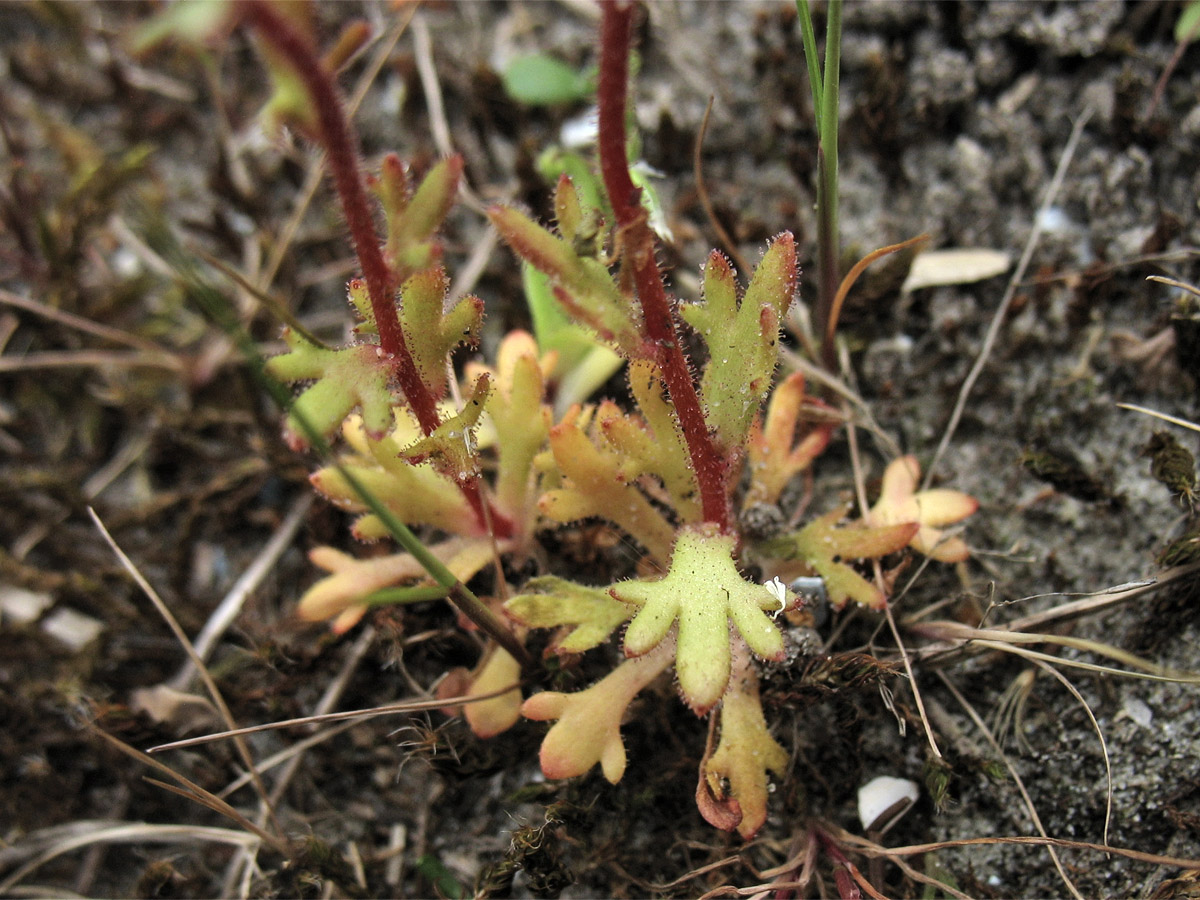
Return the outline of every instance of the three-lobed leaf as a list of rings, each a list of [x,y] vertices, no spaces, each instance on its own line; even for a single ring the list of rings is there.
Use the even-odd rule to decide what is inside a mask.
[[[682,307],[679,314],[702,336],[710,355],[700,383],[706,418],[721,444],[731,452],[740,452],[753,420],[770,387],[777,359],[780,326],[794,295],[797,282],[795,239],[786,231],[771,243],[739,303],[735,272],[722,254],[713,251],[704,269],[704,302]]]
[[[757,656],[779,660],[783,654],[783,635],[763,610],[777,610],[780,604],[765,586],[748,582],[740,574],[733,558],[735,539],[706,524],[681,530],[675,545],[667,575],[657,581],[637,580],[619,582],[609,590],[619,600],[641,607],[625,632],[624,649],[630,657],[644,654],[665,640],[677,622],[676,672],[684,699],[698,715],[705,713],[719,701],[729,682],[731,667],[730,621]]]
[[[361,410],[364,428],[373,436],[382,437],[392,427],[395,399],[389,386],[390,378],[389,367],[374,344],[366,343],[335,349],[328,349],[312,343],[295,331],[287,328],[283,337],[290,350],[267,361],[266,368],[268,373],[285,382],[313,381],[296,400],[287,421],[286,437],[290,446],[299,450],[308,444],[300,421],[305,421],[323,437],[327,438],[334,433],[353,410]]]

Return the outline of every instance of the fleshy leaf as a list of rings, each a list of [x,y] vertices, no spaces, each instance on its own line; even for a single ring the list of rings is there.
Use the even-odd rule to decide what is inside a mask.
[[[778,609],[778,602],[765,586],[744,581],[733,560],[735,539],[707,525],[681,530],[673,552],[667,575],[658,581],[623,581],[609,589],[615,598],[641,607],[625,632],[624,648],[627,655],[638,656],[651,650],[666,638],[673,624],[678,621],[676,671],[684,698],[698,715],[708,711],[722,696],[730,679],[730,619],[752,650],[763,658],[782,659],[783,641],[781,633],[764,611]]]
[[[277,133],[284,127],[294,128],[314,138],[319,128],[316,107],[300,74],[271,43],[256,36],[256,42],[265,62],[273,89],[272,94],[260,114],[269,133]],[[278,2],[272,4],[276,13],[288,21],[316,51],[316,34],[312,7],[299,4]]]
[[[757,676],[746,653],[738,668],[720,705],[720,738],[716,752],[701,763],[701,777],[697,792],[698,805],[710,824],[730,831],[735,826],[744,839],[751,839],[766,820],[769,790],[768,770],[781,777],[785,774],[789,754],[770,736],[761,706]]]
[[[440,248],[434,236],[454,205],[463,170],[463,158],[458,154],[441,161],[433,167],[411,195],[407,174],[399,158],[392,153],[384,158],[379,178],[373,185],[384,209],[387,222],[387,240],[384,250],[389,263],[402,278],[434,266],[440,256]]]
[[[554,351],[558,357],[553,376],[558,382],[555,394],[555,408],[560,414],[574,404],[583,402],[613,374],[620,368],[623,360],[607,343],[598,338],[594,331],[577,323],[569,317],[556,296],[549,277],[527,262],[522,262],[522,280],[525,299],[530,312],[538,345],[544,351]]]
[[[909,455],[892,461],[887,467],[883,477],[880,497],[865,518],[871,524],[881,526],[914,521],[920,526],[911,541],[912,548],[936,560],[944,562],[959,562],[967,559],[970,551],[965,542],[957,536],[945,536],[938,527],[958,522],[972,515],[978,508],[978,501],[963,492],[947,489],[916,490],[920,476],[920,466],[915,456]]]
[[[430,459],[438,471],[458,482],[466,481],[477,473],[477,449],[474,436],[474,431],[483,412],[486,399],[490,390],[490,378],[484,372],[477,379],[471,396],[466,399],[463,409],[457,414],[444,420],[434,432],[418,440],[400,453],[401,457],[411,463],[420,463]]]
[[[785,559],[799,559],[824,579],[830,602],[839,609],[850,599],[873,609],[882,609],[887,601],[884,593],[840,560],[877,558],[902,549],[916,535],[919,526],[916,522],[882,526],[853,525],[838,527],[836,523],[844,517],[849,508],[841,507],[814,520],[798,532],[768,541],[761,548],[765,554]]]
[[[505,336],[498,350],[494,386],[485,405],[485,421],[490,423],[495,432],[495,444],[498,456],[494,483],[496,501],[501,510],[513,521],[521,524],[521,533],[526,536],[532,533],[536,520],[534,459],[544,446],[549,432],[549,410],[544,404],[545,372],[550,363],[539,359],[537,346],[528,332],[514,331]],[[490,371],[477,364],[468,364],[466,377],[473,380]]]
[[[487,214],[503,238],[516,253],[550,278],[556,296],[575,318],[594,329],[603,339],[613,341],[624,354],[631,357],[643,356],[639,314],[629,298],[622,293],[603,264],[597,259],[581,255],[570,243],[537,224],[512,207],[492,207]]]
[[[383,439],[372,439],[365,431],[360,416],[349,416],[343,428],[343,436],[354,452],[342,455],[341,465],[403,522],[409,525],[431,525],[443,531],[466,536],[476,536],[484,533],[481,524],[457,485],[428,464],[414,465],[400,458],[401,446],[418,438],[419,430],[407,409],[397,408],[393,434]],[[309,479],[317,490],[344,509],[364,513],[366,506],[337,466],[329,466],[319,470]],[[364,540],[378,540],[390,536],[389,530],[373,513],[360,518],[354,525],[355,536]]]
[[[190,47],[199,47],[218,40],[227,41],[229,30],[236,21],[236,5],[228,0],[193,0],[193,2],[173,3],[159,9],[155,15],[133,32],[131,43],[133,52],[141,54],[162,43],[168,41]]]
[[[442,397],[447,387],[447,358],[459,343],[475,344],[482,320],[483,304],[479,298],[469,295],[463,297],[447,312],[442,312],[449,283],[445,271],[440,266],[421,271],[409,278],[402,287],[399,317],[407,345],[423,381],[435,397]]]
[[[606,589],[585,586],[553,576],[534,578],[525,585],[525,592],[508,600],[504,608],[510,616],[525,625],[534,628],[548,628],[560,626],[575,626],[568,635],[554,645],[556,651],[580,654],[602,643],[613,631],[630,618],[636,608],[613,598]]]
[[[764,422],[753,424],[747,443],[747,451],[751,483],[744,502],[746,506],[756,503],[776,504],[784,489],[794,476],[806,469],[827,446],[835,425],[831,422],[821,422],[808,429],[794,444],[796,429],[806,402],[813,407],[825,407],[817,400],[806,397],[804,376],[797,372],[784,379],[772,392]]]
[[[297,420],[304,419],[326,439],[335,432],[349,413],[357,407],[361,410],[364,427],[374,436],[382,437],[392,425],[395,400],[389,386],[389,366],[381,357],[377,345],[365,343],[334,350],[323,348],[311,343],[295,331],[286,328],[283,337],[290,350],[267,361],[268,373],[286,382],[314,380],[314,384],[305,389],[296,400],[286,426],[287,439],[292,448],[301,449],[308,444]]]
[[[483,659],[477,668],[467,693],[468,698],[499,690],[509,685],[514,685],[513,689],[491,698],[464,704],[463,715],[475,735],[481,738],[489,738],[501,733],[511,727],[520,717],[522,698],[519,686],[521,674],[520,665],[504,648],[492,642]]]
[[[606,402],[597,409],[597,423],[606,440],[624,456],[630,477],[650,473],[661,480],[671,497],[672,508],[683,522],[697,522],[701,517],[698,489],[687,448],[673,408],[665,399],[663,382],[655,364],[648,360],[634,360],[629,367],[630,388],[644,417],[644,422],[624,412],[614,403]]]
[[[422,579],[426,576],[425,570],[413,556],[404,553],[365,559],[359,559],[329,547],[318,547],[310,552],[310,559],[317,566],[331,573],[306,591],[297,608],[297,616],[306,621],[322,621],[352,612],[356,615],[350,625],[365,612],[366,607],[361,601],[370,594],[389,587]],[[453,538],[429,549],[460,580],[465,583],[493,559],[494,554],[511,549],[510,542],[500,541],[494,549],[491,540],[483,538]],[[339,618],[339,633],[349,627],[345,618]]]
[[[561,60],[544,54],[537,53],[519,56],[512,59],[501,74],[502,81],[506,91],[514,100],[532,106],[555,106],[573,103],[586,98],[593,89],[592,79],[588,74],[579,72]]]
[[[541,744],[540,759],[543,772],[548,778],[566,778],[584,774],[596,763],[600,763],[604,775],[610,783],[617,783],[624,774],[627,759],[619,728],[626,709],[635,696],[670,665],[673,649],[668,641],[645,656],[625,661],[599,682],[583,691],[569,694],[549,691],[538,693],[526,700],[521,709],[522,716],[535,720],[558,720]]]
[[[409,466],[407,471],[390,472],[378,467],[345,464],[344,468],[368,491],[377,498],[406,525],[431,525],[447,532],[468,536],[481,534],[481,528],[461,492],[455,485],[428,466]],[[310,476],[310,481],[316,490],[345,509],[354,512],[365,512],[366,506],[337,467],[325,467]],[[353,530],[355,536],[361,540],[372,541],[387,538],[391,533],[375,514],[365,514],[355,524]]]
[[[598,447],[580,426],[581,409],[574,407],[562,421],[550,430],[550,443],[557,469],[570,480],[562,487],[546,492],[539,501],[539,507],[544,514],[562,523],[593,516],[606,518],[623,529],[640,542],[656,560],[665,561],[669,556],[675,530],[663,516],[629,480],[619,453]]]
[[[724,448],[740,449],[755,415],[771,384],[776,363],[780,324],[793,298],[797,283],[796,252],[792,234],[784,231],[768,248],[739,304],[735,274],[727,260],[715,250],[709,257],[704,274],[704,302],[680,308],[681,315],[704,339],[710,355],[701,384],[706,417]]]

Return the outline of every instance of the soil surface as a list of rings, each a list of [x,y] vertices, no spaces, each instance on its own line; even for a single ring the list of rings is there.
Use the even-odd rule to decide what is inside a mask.
[[[820,630],[831,654],[770,675],[763,696],[774,732],[793,757],[760,836],[749,844],[707,826],[692,801],[705,729],[664,686],[641,697],[624,733],[631,763],[623,781],[545,782],[536,765],[543,724],[526,722],[488,742],[437,712],[257,733],[246,740],[257,762],[300,748],[263,772],[279,823],[263,819],[251,786],[227,794],[234,811],[299,841],[290,858],[262,848],[252,869],[233,867],[245,826],[147,779],[176,783],[98,734],[140,749],[221,727],[202,700],[151,705],[142,690],[167,684],[201,697],[177,639],[88,517],[94,512],[193,639],[232,592],[245,600],[208,666],[240,725],[422,698],[446,670],[475,664],[481,643],[441,604],[378,611],[345,639],[294,619],[295,600],[318,575],[304,554],[321,543],[356,551],[341,512],[306,500],[312,461],[285,448],[277,410],[177,276],[183,247],[264,283],[310,327],[335,339],[351,324],[343,286],[354,264],[327,184],[288,232],[315,157],[299,139],[264,137],[256,118],[268,90],[251,45],[238,33],[205,58],[176,48],[134,57],[130,35],[154,11],[144,4],[0,6],[0,213],[0,893],[16,896],[502,896],[688,896],[763,883],[819,826],[859,834],[856,788],[879,774],[925,782],[934,756],[887,624],[867,615],[836,614]],[[983,248],[1009,254],[1009,270],[985,280],[900,292],[905,266],[880,264],[850,297],[842,326],[850,375],[876,422],[855,435],[871,479],[899,451],[930,462],[1035,226],[1039,236],[935,477],[981,501],[966,530],[971,562],[922,569],[893,607],[900,622],[938,603],[937,617],[997,625],[1165,573],[1158,554],[1186,528],[1186,512],[1152,476],[1142,448],[1164,428],[1194,452],[1196,433],[1117,406],[1130,403],[1197,422],[1197,315],[1172,317],[1181,293],[1146,276],[1200,283],[1200,45],[1173,59],[1179,2],[848,3],[842,64],[841,231],[848,260],[925,231],[933,248]],[[877,842],[889,847],[1039,833],[1069,840],[1200,860],[1200,708],[1195,685],[1094,674],[1069,665],[1107,661],[1086,649],[1040,645],[1057,672],[992,647],[916,661],[913,673],[949,784],[940,808],[923,785],[918,804]],[[694,297],[699,266],[718,239],[700,203],[691,157],[709,96],[714,104],[703,148],[703,181],[736,253],[753,264],[771,236],[790,229],[813,273],[815,130],[795,8],[785,3],[651,3],[640,30],[636,117],[675,241],[662,252],[677,296]],[[428,4],[387,52],[356,117],[368,161],[394,150],[421,171],[437,158],[442,123],[480,200],[514,200],[548,216],[548,189],[536,175],[535,157],[586,104],[534,109],[506,96],[499,74],[516,54],[545,51],[581,69],[594,62],[595,10],[585,2]],[[1174,670],[1200,670],[1200,582],[1195,571],[1047,630],[1105,644]],[[906,856],[906,864],[973,897],[1068,896],[1046,848],[986,842]],[[484,354],[509,327],[528,327],[514,259],[488,239],[484,218],[468,202],[454,214],[446,246],[451,273],[482,264],[473,286],[489,309]],[[1197,896],[1180,868],[1076,847],[1059,850],[1063,871],[1086,897]],[[547,565],[606,582],[634,565],[632,551],[600,530],[577,528],[546,532]],[[233,743],[221,740],[154,757],[206,790],[221,793],[246,770]],[[345,3],[316,8],[322,35],[363,14],[386,39],[413,6]],[[846,432],[817,463],[815,510],[853,489]],[[843,839],[843,851],[886,896],[940,896],[891,863],[871,862]],[[280,320],[211,269],[265,349],[276,349]],[[809,894],[836,895],[834,856],[821,851]],[[240,582],[274,537],[282,543],[247,593]],[[350,91],[382,44],[374,43],[342,77]],[[431,59],[445,112],[429,99],[420,69]],[[605,669],[587,657],[569,678],[582,687]],[[904,643],[918,653],[923,639],[908,623]],[[1039,214],[1060,163],[1066,177]]]

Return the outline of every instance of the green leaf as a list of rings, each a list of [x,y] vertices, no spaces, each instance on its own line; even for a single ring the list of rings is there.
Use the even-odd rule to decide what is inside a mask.
[[[600,218],[612,218],[612,213],[602,181],[589,162],[579,153],[556,146],[552,146],[542,151],[536,162],[537,171],[549,183],[556,183],[561,187],[564,177],[570,183],[572,192],[577,193],[579,202],[583,208],[593,212],[595,217],[593,224],[597,229],[595,234],[589,236],[597,240],[601,237],[598,227]],[[564,223],[559,206],[559,197],[556,193],[556,214],[559,218],[560,233],[568,240],[576,241],[576,233],[570,226],[570,221]]]
[[[710,354],[701,385],[706,417],[724,448],[742,448],[751,424],[770,387],[777,359],[780,324],[793,298],[797,282],[795,245],[791,233],[783,232],[768,248],[739,305],[735,275],[727,260],[715,250],[710,256],[704,272],[704,302],[681,308],[681,315],[703,338]]]
[[[1174,31],[1174,37],[1177,43],[1188,43],[1195,39],[1200,32],[1200,0],[1191,0],[1183,8],[1177,21]]]
[[[664,561],[669,557],[675,530],[663,515],[629,479],[622,454],[598,446],[584,430],[581,420],[581,410],[575,406],[550,432],[550,443],[555,463],[567,480],[562,487],[547,491],[538,502],[542,513],[561,523],[594,516],[605,518],[623,529],[642,544],[655,560]]]
[[[393,156],[385,158],[379,193],[384,206],[388,225],[386,252],[389,261],[398,272],[406,274],[427,268],[435,262],[440,251],[434,237],[455,203],[464,165],[462,156],[454,155],[441,161],[431,169],[411,197],[407,197],[407,185],[399,159]]]
[[[552,106],[574,103],[588,98],[593,90],[592,79],[589,75],[578,72],[561,60],[542,54],[532,54],[514,58],[500,75],[506,92],[516,101],[532,106]]]
[[[767,554],[778,558],[803,560],[825,580],[830,602],[840,609],[850,599],[870,608],[882,609],[887,601],[884,593],[840,560],[877,558],[902,549],[915,536],[920,526],[917,522],[880,526],[853,525],[838,527],[836,523],[846,515],[847,507],[841,507],[814,520],[799,532],[766,542],[761,549]]]
[[[635,608],[614,598],[607,589],[587,587],[552,575],[531,579],[526,585],[527,592],[512,598],[505,604],[505,611],[520,623],[533,628],[549,628],[561,626],[575,626],[570,633],[554,646],[558,652],[581,653],[600,645],[618,627],[630,618]]]
[[[655,364],[648,360],[635,360],[629,366],[629,384],[644,420],[623,411],[617,404],[606,401],[597,408],[596,419],[601,432],[609,444],[623,456],[628,479],[632,479],[644,474],[653,475],[663,483],[671,497],[671,507],[684,523],[699,522],[702,516],[698,487],[684,438],[672,405],[666,400],[664,383]]]
[[[298,420],[302,417],[324,438],[330,437],[354,408],[361,409],[364,426],[370,434],[380,438],[389,431],[393,422],[393,407],[395,400],[389,387],[389,367],[379,354],[376,345],[366,343],[333,350],[314,345],[289,328],[283,334],[290,351],[268,360],[266,370],[269,374],[286,382],[315,381],[296,400],[288,417],[286,436],[290,445],[298,450],[308,444]]]
[[[446,359],[459,344],[473,345],[477,340],[483,317],[483,302],[471,294],[460,298],[449,311],[443,311],[449,285],[446,271],[440,266],[417,272],[402,285],[398,315],[406,342],[422,380],[436,399],[442,397],[446,391],[448,378]]]
[[[730,680],[731,654],[729,624],[730,619],[752,650],[761,657],[780,660],[783,654],[783,636],[763,610],[778,609],[779,603],[764,586],[744,581],[733,560],[735,539],[707,525],[681,531],[676,543],[667,575],[658,581],[624,581],[609,589],[616,599],[641,606],[625,633],[624,649],[628,656],[640,656],[666,639],[673,625],[678,622],[676,671],[684,698],[697,714],[703,714],[719,701]]]
[[[163,42],[170,41],[190,47],[199,47],[219,37],[224,37],[235,17],[236,7],[228,0],[191,0],[191,2],[178,2],[167,5],[154,16],[134,31],[131,48],[135,54],[141,54]]]
[[[472,511],[455,484],[428,466],[413,466],[401,461],[392,472],[372,465],[343,464],[339,467],[324,467],[310,477],[314,488],[346,509],[358,512],[367,509],[346,477],[346,472],[368,491],[394,515],[407,525],[430,525],[447,532],[466,535],[478,534],[480,529]],[[354,535],[363,540],[378,540],[388,536],[388,528],[375,514],[366,514],[355,523]]]
[[[583,364],[593,350],[604,349],[613,361],[612,371],[619,367],[621,359],[596,337],[594,332],[575,323],[567,314],[555,296],[549,277],[528,263],[522,262],[522,278],[525,297],[539,348],[545,351],[556,351],[559,357],[556,373],[567,373]],[[609,372],[600,383],[613,373]]]
[[[575,319],[591,328],[602,338],[613,342],[628,357],[642,356],[640,315],[629,297],[623,294],[604,265],[598,260],[581,254],[571,243],[551,233],[514,208],[498,206],[488,210],[489,217],[507,244],[520,256],[549,277],[555,297]]]
[[[435,890],[438,896],[450,898],[457,900],[466,896],[466,892],[464,888],[454,875],[435,855],[427,853],[419,857],[415,865],[417,873],[428,881]]]
[[[477,449],[474,433],[484,409],[485,402],[490,390],[490,376],[486,373],[479,376],[461,411],[445,420],[430,434],[419,439],[401,452],[400,456],[412,464],[431,460],[438,471],[457,482],[463,482],[478,474]]]

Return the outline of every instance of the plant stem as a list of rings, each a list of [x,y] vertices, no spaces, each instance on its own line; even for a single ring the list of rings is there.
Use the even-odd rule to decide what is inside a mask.
[[[421,378],[406,343],[395,308],[397,277],[383,257],[360,167],[356,135],[350,126],[334,81],[311,42],[266,0],[244,0],[242,8],[246,20],[264,41],[271,45],[289,64],[304,84],[317,116],[318,139],[324,148],[352,241],[366,283],[383,354],[391,360],[398,383],[425,434],[430,434],[441,424],[435,400]]]
[[[382,351],[388,360],[402,392],[425,435],[431,435],[441,423],[436,400],[420,376],[405,339],[395,307],[395,294],[401,278],[388,264],[382,252],[359,163],[357,135],[351,127],[333,77],[310,41],[266,0],[243,0],[242,7],[246,22],[287,61],[304,84],[317,115],[317,139],[326,151],[329,166],[367,289]],[[507,518],[486,509],[477,478],[457,482],[480,523],[494,522],[498,537],[510,536],[513,526]]]
[[[829,329],[834,312],[834,299],[840,283],[838,217],[838,144],[841,28],[842,0],[828,0],[825,42],[824,77],[820,76],[814,35],[807,0],[798,0],[805,52],[812,91],[818,138],[817,194],[818,294],[814,324],[817,335],[824,335]],[[836,355],[833,341],[824,340],[821,346],[821,361],[826,370],[832,372],[836,370]]]
[[[709,430],[690,370],[682,349],[674,315],[656,262],[654,236],[628,169],[626,145],[626,103],[629,49],[632,32],[633,3],[610,0],[603,5],[598,92],[600,165],[606,190],[614,212],[623,259],[632,267],[638,300],[642,310],[644,336],[663,375],[685,439],[700,493],[704,518],[726,532],[731,531],[731,513],[728,489],[729,460],[720,452]]]
[[[306,439],[320,457],[330,461],[367,508],[379,518],[396,542],[419,562],[440,587],[439,591],[460,611],[504,648],[527,669],[533,666],[533,660],[516,634],[449,570],[395,514],[392,510],[367,489],[355,475],[339,461],[323,435],[298,411],[293,409],[291,392],[267,373],[265,361],[255,343],[235,316],[220,293],[201,276],[192,259],[174,245],[168,245],[163,254],[176,270],[176,276],[189,294],[239,346],[249,364],[252,375],[283,410],[292,410]]]

